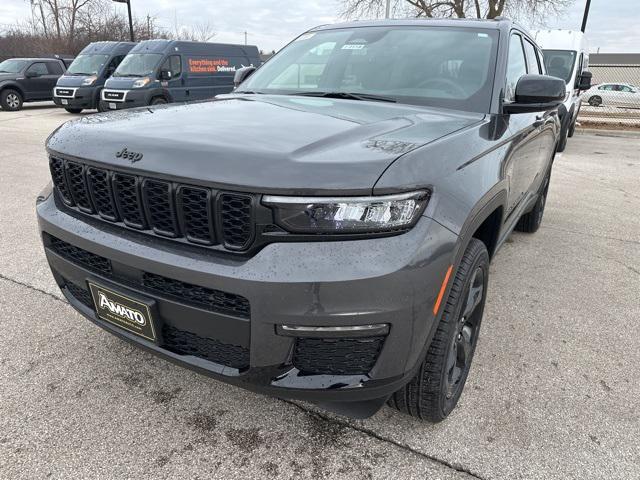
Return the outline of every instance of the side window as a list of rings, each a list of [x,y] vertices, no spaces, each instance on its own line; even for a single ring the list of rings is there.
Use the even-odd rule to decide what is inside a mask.
[[[48,71],[49,74],[54,75],[62,75],[63,71],[63,70],[59,63],[55,62],[47,62],[46,64]]]
[[[38,75],[48,75],[49,73],[47,68],[45,64],[43,63],[33,63],[28,69],[26,73],[34,73]]]
[[[524,39],[524,45],[527,57],[528,73],[533,74],[540,74],[541,72],[538,62],[536,54],[536,50],[533,44],[526,39]]]
[[[578,64],[576,74],[575,83],[574,88],[577,88],[580,82],[580,76],[582,72],[584,69],[584,55],[585,54],[581,53],[578,60]]]
[[[123,58],[122,56],[115,56],[117,57],[113,57],[107,66],[104,72],[105,78],[107,78],[111,76]]]
[[[180,76],[181,72],[181,57],[178,55],[172,55],[170,58],[170,62],[172,74],[172,77],[176,77]]]
[[[629,87],[625,85],[621,85],[620,88],[622,92],[628,93],[632,92],[632,89]]]
[[[166,70],[171,72],[171,78],[173,79],[179,77],[181,73],[181,57],[178,55],[172,55],[165,60],[162,65],[161,70]]]
[[[525,56],[520,35],[515,34],[510,37],[508,58],[506,83],[505,88],[505,101],[515,101],[515,92],[517,83],[521,76],[525,75],[527,73]]]
[[[609,91],[613,90],[612,85],[610,85],[606,84],[608,85],[603,85],[598,87],[599,90],[604,90]]]

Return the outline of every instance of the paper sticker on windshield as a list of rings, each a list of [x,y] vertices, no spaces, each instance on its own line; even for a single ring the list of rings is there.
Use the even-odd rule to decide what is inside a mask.
[[[364,44],[346,44],[342,46],[342,49],[349,50],[360,50],[364,48],[365,48],[366,45]]]

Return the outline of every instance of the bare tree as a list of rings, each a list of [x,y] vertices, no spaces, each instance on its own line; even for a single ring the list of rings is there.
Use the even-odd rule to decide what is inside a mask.
[[[576,1],[574,0],[391,0],[393,16],[433,17],[484,18],[490,19],[503,15],[507,15],[520,20],[526,19],[532,22],[544,22],[545,17],[560,13]],[[349,18],[378,18],[384,13],[386,0],[342,0],[343,5],[342,16]]]

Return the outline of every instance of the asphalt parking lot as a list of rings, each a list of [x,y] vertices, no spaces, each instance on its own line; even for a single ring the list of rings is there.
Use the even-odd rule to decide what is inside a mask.
[[[93,326],[68,306],[50,275],[39,240],[34,211],[35,197],[50,177],[43,145],[48,133],[73,115],[46,105],[28,105],[21,112],[0,112],[1,246],[0,279],[0,479],[62,478],[255,478],[588,479],[640,479],[640,215],[640,134],[578,132],[556,161],[544,223],[536,235],[513,234],[493,262],[487,306],[475,361],[459,406],[447,421],[437,425],[424,424],[386,407],[367,421],[352,421],[317,410],[313,406],[256,395],[182,369],[135,348]]]

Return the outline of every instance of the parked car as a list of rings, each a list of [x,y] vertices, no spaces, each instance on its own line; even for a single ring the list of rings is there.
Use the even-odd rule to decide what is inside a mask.
[[[566,84],[566,94],[563,104],[559,109],[559,113],[562,125],[561,137],[558,146],[558,151],[562,152],[566,147],[567,139],[574,135],[577,119],[581,104],[582,93],[591,87],[591,74],[588,70],[589,60],[589,51],[587,39],[582,32],[567,30],[540,30],[534,33],[534,38],[543,50],[545,67],[547,74],[563,79]]]
[[[153,107],[66,122],[46,142],[53,184],[38,197],[37,213],[46,255],[56,281],[72,306],[101,328],[176,363],[254,391],[313,402],[348,415],[366,417],[386,403],[425,420],[440,421],[452,411],[462,392],[477,344],[490,275],[489,263],[513,229],[534,233],[541,225],[560,128],[557,111],[565,96],[565,81],[543,74],[542,53],[526,31],[508,19],[488,21],[436,20],[366,21],[318,27],[301,35],[258,69],[247,68],[237,71],[238,90],[211,101]]]
[[[20,110],[25,102],[46,101],[52,99],[52,92],[57,80],[66,70],[65,62],[59,58],[14,58],[0,62],[0,106],[3,110],[12,111]]]
[[[132,49],[105,84],[105,88],[102,92],[103,110],[110,109],[114,110],[139,106],[207,99],[221,93],[227,93],[232,90],[234,74],[237,69],[247,66],[261,64],[257,47],[248,45],[237,45],[166,40],[149,40],[141,42]]]
[[[589,89],[585,94],[583,98],[590,105],[595,107],[604,106],[609,106],[633,108],[640,108],[640,95],[638,87],[633,85],[621,83],[603,83]]]
[[[129,51],[136,45],[132,42],[101,41],[92,43],[84,48],[69,67],[65,75],[58,79],[54,92],[53,102],[64,108],[70,113],[79,113],[84,109],[100,109],[100,94],[106,81],[113,73]]]

